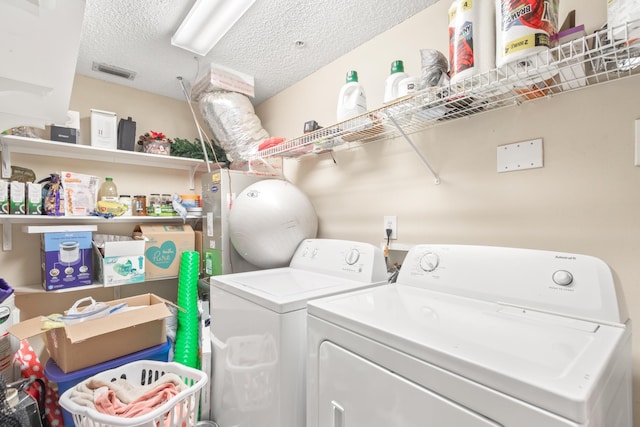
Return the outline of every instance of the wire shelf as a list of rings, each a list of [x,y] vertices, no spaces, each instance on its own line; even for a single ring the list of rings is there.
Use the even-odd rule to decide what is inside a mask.
[[[350,148],[362,144],[402,136],[410,142],[407,135],[454,120],[501,108],[512,107],[525,102],[587,87],[630,76],[640,72],[640,39],[631,36],[640,32],[640,19],[618,27],[609,28],[559,45],[541,54],[533,54],[519,61],[467,78],[454,86],[430,87],[343,122],[311,132],[253,154],[252,160],[273,157],[297,157]]]

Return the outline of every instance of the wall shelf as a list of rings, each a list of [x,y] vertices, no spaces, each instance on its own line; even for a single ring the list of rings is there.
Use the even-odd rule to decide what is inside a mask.
[[[69,158],[80,160],[88,160],[106,163],[112,163],[168,169],[184,170],[188,172],[189,189],[195,189],[195,173],[199,171],[206,172],[206,164],[203,160],[143,153],[123,150],[113,150],[89,146],[31,138],[8,135],[0,135],[0,150],[2,154],[2,164],[1,177],[6,179],[11,177],[11,153],[30,154],[40,156],[45,156]],[[219,168],[216,163],[212,168]]]
[[[169,222],[174,223],[183,221],[180,216],[124,216],[108,218],[97,216],[58,216],[36,215],[0,215],[0,226],[2,227],[3,239],[3,250],[8,251],[12,250],[12,224],[27,224],[31,225],[42,224],[44,225],[89,224],[103,225],[116,223]],[[201,217],[193,217],[187,216],[187,220],[193,221],[201,219]]]
[[[640,23],[639,19],[618,27],[604,30],[564,43],[541,54],[529,56],[516,63],[469,77],[454,86],[430,87],[353,118],[286,141],[278,145],[255,153],[253,159],[262,159],[276,156],[294,158],[351,148],[366,143],[403,136],[430,169],[438,184],[439,177],[408,137],[408,135],[451,121],[502,108],[517,106],[522,103],[619,79],[640,73],[640,39],[631,37],[631,33],[639,31]]]
[[[120,298],[119,294],[122,287],[138,285],[137,284],[123,285],[118,286],[106,287],[101,284],[95,284],[51,291],[47,291],[44,289],[42,284],[30,284],[28,285],[16,286],[12,287],[17,294],[56,294],[73,292],[96,289],[113,289],[114,293],[114,299],[118,299]],[[178,278],[178,276],[173,276],[171,277],[166,277],[154,279],[144,282],[153,282],[169,280],[174,280]]]

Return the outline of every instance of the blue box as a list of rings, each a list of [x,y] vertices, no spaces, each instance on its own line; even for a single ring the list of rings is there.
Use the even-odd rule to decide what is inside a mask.
[[[43,233],[41,241],[41,258],[43,287],[47,291],[51,291],[89,285],[93,283],[92,252],[92,233],[88,231],[65,232]]]
[[[70,372],[65,374],[52,359],[49,359],[45,365],[44,373],[46,378],[50,381],[57,383],[58,387],[59,396],[69,389],[92,376],[107,370],[113,369],[135,361],[148,360],[167,362],[170,349],[172,345],[169,339],[167,343],[156,346],[118,358],[82,369]],[[74,426],[73,415],[62,408],[64,426]]]

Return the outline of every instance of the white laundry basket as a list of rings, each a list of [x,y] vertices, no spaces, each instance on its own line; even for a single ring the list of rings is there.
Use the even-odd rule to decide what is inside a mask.
[[[69,398],[76,387],[70,388],[61,395],[59,401],[61,406],[72,414],[76,427],[186,427],[193,427],[197,424],[200,391],[206,384],[208,380],[207,375],[202,371],[184,366],[175,362],[162,362],[145,360],[130,363],[123,366],[102,372],[79,383],[83,384],[93,379],[98,379],[106,382],[110,382],[116,379],[126,379],[133,384],[143,386],[153,383],[166,373],[172,373],[178,375],[189,387],[169,400],[161,406],[146,414],[138,417],[128,418],[109,415],[101,413],[94,409],[78,404]]]

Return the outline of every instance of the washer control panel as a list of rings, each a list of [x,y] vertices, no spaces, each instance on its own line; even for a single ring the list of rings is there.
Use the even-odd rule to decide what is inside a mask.
[[[328,239],[306,239],[299,245],[290,263],[290,267],[317,272],[329,275],[367,282],[379,282],[387,280],[386,264],[382,250],[376,246],[366,243],[352,241]]]
[[[438,267],[439,263],[439,256],[434,252],[428,251],[421,256],[419,263],[420,268],[426,272],[432,272]]]
[[[352,248],[347,251],[347,253],[345,257],[345,262],[349,265],[355,265],[358,261],[360,257],[360,253],[358,249],[354,248]]]

